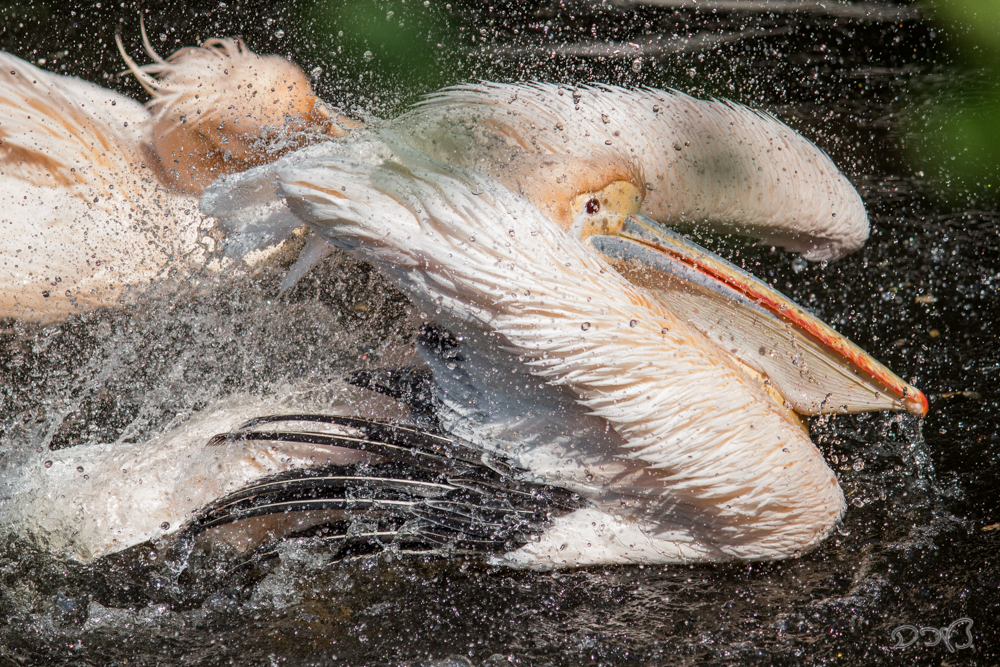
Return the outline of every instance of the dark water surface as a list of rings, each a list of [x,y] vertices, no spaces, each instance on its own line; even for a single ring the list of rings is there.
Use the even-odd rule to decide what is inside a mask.
[[[949,155],[924,149],[934,106],[991,87],[991,73],[966,61],[947,33],[913,7],[867,5],[876,21],[834,1],[790,12],[700,11],[653,4],[524,3],[514,10],[477,2],[365,2],[353,4],[233,2],[146,3],[149,32],[164,53],[214,34],[245,35],[255,51],[288,53],[315,75],[318,91],[353,113],[388,117],[436,86],[472,79],[590,81],[674,87],[696,95],[727,97],[774,113],[828,151],[862,193],[873,221],[872,238],[863,250],[830,265],[807,265],[796,257],[734,238],[695,235],[817,313],[927,394],[932,408],[925,420],[885,414],[814,419],[810,430],[838,476],[851,506],[842,525],[817,551],[780,563],[598,568],[543,574],[496,568],[479,559],[428,560],[387,554],[333,563],[324,547],[285,543],[279,560],[227,577],[223,558],[207,558],[177,575],[166,552],[148,544],[85,566],[52,558],[10,533],[0,541],[0,664],[147,665],[419,665],[904,664],[997,665],[1000,657],[1000,440],[997,427],[1000,359],[993,323],[1000,310],[1000,209],[982,187],[957,197],[940,194]],[[0,331],[0,459],[11,467],[25,451],[100,442],[138,442],[231,393],[267,395],[306,380],[314,388],[390,357],[413,339],[413,321],[405,300],[365,265],[337,255],[285,297],[277,298],[281,267],[148,295],[132,304],[45,328],[7,322]],[[137,4],[0,3],[0,47],[52,69],[91,78],[138,96],[136,85],[112,77],[122,66],[110,45],[118,28],[137,51]],[[973,646],[950,652],[946,642],[893,649],[892,630],[901,625],[944,627],[961,618],[972,619]],[[967,644],[964,626],[949,639],[953,648]]]

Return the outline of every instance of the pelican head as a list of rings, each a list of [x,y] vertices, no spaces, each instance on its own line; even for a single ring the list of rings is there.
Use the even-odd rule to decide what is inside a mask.
[[[619,233],[624,226],[628,217],[639,213],[645,197],[645,188],[631,179],[613,181],[599,190],[580,193],[572,198],[569,207],[574,214],[571,227],[566,231],[582,239],[595,234],[610,235]]]
[[[791,414],[811,415],[879,410],[905,410],[922,416],[928,410],[925,396],[836,331],[763,282],[642,213],[649,191],[640,163],[612,155],[585,159],[566,155],[518,156],[493,172],[494,177],[509,188],[515,189],[565,232],[605,260],[632,283],[665,302],[725,351]]]
[[[157,158],[165,180],[181,191],[197,194],[218,177],[272,161],[286,152],[323,137],[340,137],[357,124],[336,113],[315,95],[305,74],[293,63],[278,55],[256,55],[240,40],[213,38],[196,47],[183,48],[164,60],[152,49],[143,27],[142,37],[145,49],[154,62],[141,67],[125,53],[120,37],[116,39],[128,68],[152,97],[147,106],[153,114],[150,124],[148,141]]]
[[[801,254],[809,260],[833,260],[860,248],[869,235],[868,217],[860,195],[825,152],[771,115],[728,102],[698,100],[676,91],[651,89],[631,90],[605,85],[565,87],[553,84],[499,84],[486,82],[445,89],[430,97],[396,122],[412,145],[433,158],[485,172],[511,188],[503,173],[511,163],[546,156],[593,162],[593,155],[610,155],[636,163],[644,172],[647,195],[642,212],[663,225],[674,226],[695,224],[724,233],[740,233]]]
[[[519,155],[501,169],[488,170],[494,178],[520,193],[562,229],[580,238],[605,225],[621,223],[625,216],[638,212],[646,196],[646,189],[641,170],[636,163],[613,156],[597,156],[585,160],[565,155]]]

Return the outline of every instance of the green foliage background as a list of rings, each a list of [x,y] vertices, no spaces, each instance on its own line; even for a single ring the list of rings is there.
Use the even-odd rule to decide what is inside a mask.
[[[915,167],[923,172],[940,200],[957,208],[994,208],[1000,205],[1000,4],[994,0],[935,0],[931,19],[945,32],[945,38],[951,50],[951,63],[940,71],[940,76],[909,100],[908,124],[911,134],[907,152]]]

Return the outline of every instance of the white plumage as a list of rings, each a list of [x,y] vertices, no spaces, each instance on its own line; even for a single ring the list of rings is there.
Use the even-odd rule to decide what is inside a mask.
[[[650,186],[642,211],[658,222],[668,225],[707,223],[722,231],[746,234],[800,253],[811,260],[834,259],[861,247],[869,234],[868,218],[859,194],[823,151],[773,116],[734,103],[698,100],[679,92],[654,89],[632,90],[607,85],[570,87],[539,83],[526,85],[485,83],[448,89],[429,98],[395,124],[414,146],[434,158],[486,172],[517,190],[518,161],[549,155],[588,159],[595,155],[607,155],[636,162]]]
[[[833,258],[860,246],[868,235],[867,217],[858,194],[821,150],[773,118],[733,104],[700,101],[669,91],[486,84],[445,91],[378,132],[358,130],[346,141],[313,146],[209,188],[201,206],[248,249],[268,245],[304,220],[328,242],[372,261],[437,321],[463,336],[467,362],[459,369],[436,363],[442,422],[450,433],[517,462],[526,480],[572,489],[589,505],[555,519],[540,539],[502,557],[508,564],[543,568],[599,563],[780,558],[812,548],[830,532],[846,506],[837,480],[774,384],[812,413],[840,409],[817,399],[817,379],[835,381],[843,409],[927,409],[924,398],[871,359],[832,371],[789,373],[746,359],[757,335],[746,321],[718,328],[696,312],[720,296],[685,301],[644,282],[596,251],[587,234],[613,234],[629,212],[629,194],[647,215],[664,224],[705,223],[750,234],[819,259]],[[84,560],[177,530],[175,521],[224,491],[274,472],[250,465],[238,451],[206,452],[199,443],[208,430],[233,428],[236,412],[221,412],[164,437],[174,457],[156,457],[162,488],[157,495],[109,477],[102,496],[88,500],[91,515],[109,515],[95,531],[43,492],[26,515],[48,541]],[[201,224],[188,196],[162,192],[156,180],[114,181],[144,153],[120,149],[84,185],[108,182],[108,203],[128,185],[159,208],[143,211],[142,225],[180,205],[187,232]],[[31,143],[33,128],[26,125],[2,146],[32,156],[13,172],[17,188],[46,188],[59,169],[34,167],[49,148]],[[160,256],[147,249],[127,256],[154,272],[197,249],[197,237],[168,234]],[[37,268],[15,285],[17,316],[51,318],[44,306],[22,304]],[[144,504],[142,526],[114,518],[125,497]],[[181,499],[170,486],[191,473],[206,476],[191,499]],[[117,465],[117,452],[97,449],[64,455],[88,458],[99,468]],[[806,325],[814,360],[836,334]],[[60,252],[40,229],[45,245],[28,248],[33,261],[53,262]],[[217,145],[209,142],[185,153],[213,168]],[[117,120],[92,112],[99,125],[76,136],[104,136]],[[113,211],[87,228],[121,230],[123,217]],[[200,187],[207,173],[178,168],[173,177]],[[324,250],[314,242],[293,273],[300,276]],[[155,116],[170,147],[175,117],[162,111]],[[84,186],[69,180],[60,195],[86,203]],[[113,286],[149,277],[133,265]],[[282,469],[307,465],[305,457],[289,452]],[[75,87],[42,72],[63,97]],[[26,91],[11,96],[27,123]],[[48,227],[72,229],[63,213],[51,217]],[[85,287],[93,276],[81,270],[70,281]],[[802,350],[792,335],[779,356]],[[742,297],[725,303],[738,311],[746,305]],[[163,73],[174,71],[162,60],[152,67]],[[116,100],[93,89],[93,100]],[[730,352],[723,337],[741,340]]]
[[[184,49],[165,61],[148,49],[158,62],[148,68],[159,80],[129,61],[135,73],[156,94],[149,104],[155,115],[128,97],[81,80],[46,72],[9,54],[0,53],[0,316],[45,322],[116,302],[127,289],[144,286],[167,275],[200,265],[215,246],[213,224],[198,212],[197,198],[205,184],[224,174],[266,162],[323,134],[342,134],[338,121],[312,93],[305,77],[294,64],[275,56],[258,56],[233,40],[213,40],[204,47]],[[283,82],[275,95],[275,80]]]
[[[193,199],[166,192],[161,188],[142,139],[147,112],[137,102],[87,82],[48,73],[7,54],[0,54],[0,108],[5,109],[0,124],[0,275],[0,316],[47,321],[114,301],[127,286],[147,282],[169,266],[182,264],[181,255],[204,252],[198,241],[201,217]]]
[[[513,347],[535,375],[569,389],[594,415],[607,421],[624,438],[624,448],[610,452],[584,440],[553,452],[551,443],[484,442],[484,446],[502,447],[539,478],[565,485],[592,497],[605,522],[628,524],[648,537],[651,551],[631,553],[613,549],[597,559],[671,561],[695,559],[775,558],[810,548],[827,534],[844,509],[844,501],[835,478],[800,425],[736,361],[721,353],[706,337],[621,277],[614,269],[522,197],[482,174],[430,160],[390,133],[349,144],[318,147],[287,159],[278,172],[281,190],[293,211],[331,242],[371,260],[391,276],[428,312],[440,311],[442,321],[475,339],[483,327],[502,336],[491,344]],[[559,544],[548,550],[533,546],[534,564],[573,565],[560,561]],[[455,425],[457,434],[475,437],[475,428]]]

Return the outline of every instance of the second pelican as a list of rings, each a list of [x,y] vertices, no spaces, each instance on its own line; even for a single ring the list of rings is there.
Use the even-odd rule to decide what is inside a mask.
[[[307,79],[297,66],[278,56],[258,56],[238,40],[212,39],[200,47],[182,49],[165,60],[153,51],[143,31],[144,44],[154,63],[141,68],[125,55],[132,72],[153,97],[145,107],[125,96],[81,80],[44,71],[9,54],[0,53],[0,261],[0,317],[49,322],[118,300],[125,291],[205,261],[215,246],[214,224],[197,213],[197,199],[205,185],[220,176],[262,164],[320,137],[343,135],[352,123],[334,114],[314,95]]]

